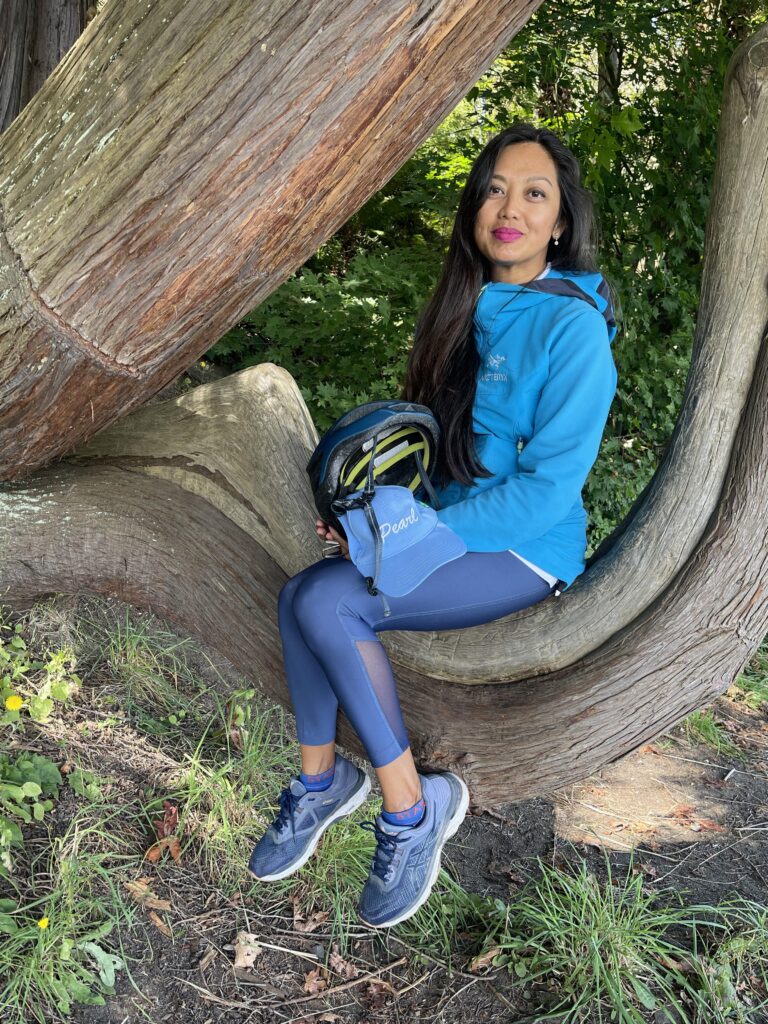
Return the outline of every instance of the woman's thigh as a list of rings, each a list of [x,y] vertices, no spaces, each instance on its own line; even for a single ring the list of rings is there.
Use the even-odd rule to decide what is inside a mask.
[[[319,615],[334,610],[348,621],[356,618],[374,631],[401,629],[423,631],[460,628],[490,622],[536,603],[551,595],[551,586],[508,551],[496,552],[469,552],[439,568],[410,593],[401,597],[387,596],[369,594],[364,578],[350,560],[341,558],[329,559],[304,571],[304,578],[299,586],[294,607],[301,618],[309,614]]]
[[[508,551],[496,552],[470,552],[440,567],[410,593],[401,597],[386,597],[391,614],[385,615],[382,602],[380,615],[370,624],[376,631],[389,629],[430,630],[463,628],[488,622],[523,609],[548,597],[552,589],[549,584]]]

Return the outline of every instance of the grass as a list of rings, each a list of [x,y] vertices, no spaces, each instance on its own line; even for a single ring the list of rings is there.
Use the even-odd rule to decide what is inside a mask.
[[[558,1024],[575,1024],[590,1013],[599,1021],[617,1021],[621,1024],[646,1024],[648,1010],[672,1024],[708,1024],[747,1019],[734,984],[733,965],[742,970],[746,961],[765,981],[768,968],[768,911],[742,899],[726,906],[653,906],[659,894],[644,893],[642,875],[632,871],[632,858],[624,880],[615,879],[606,855],[607,883],[601,886],[580,857],[575,874],[540,862],[541,878],[529,885],[509,906],[497,901],[496,921],[486,937],[486,946],[495,951],[494,965],[507,967],[521,987],[538,986],[547,1006],[530,1021],[558,1020]],[[719,940],[702,941],[702,934],[725,933]],[[670,938],[670,933],[682,933],[688,941],[683,944]]]
[[[687,716],[682,724],[688,741],[695,744],[699,742],[714,749],[718,754],[722,754],[743,762],[747,759],[744,751],[734,744],[725,730],[716,720],[711,710],[695,711]]]
[[[206,877],[229,896],[244,883],[245,868],[254,838],[267,827],[270,802],[285,782],[290,754],[286,751],[284,735],[280,727],[281,709],[272,708],[259,716],[253,715],[254,727],[247,740],[247,750],[241,751],[228,746],[212,748],[211,733],[226,734],[226,717],[214,720],[194,750],[184,755],[174,787],[147,803],[145,810],[149,819],[156,819],[168,799],[179,806],[179,833],[185,836],[183,850],[185,858],[194,859]]]
[[[84,617],[78,621],[78,660],[87,665],[90,679],[104,678],[99,698],[106,707],[117,706],[126,714],[129,721],[145,734],[161,738],[184,737],[183,724],[198,730],[206,721],[207,698],[210,688],[188,664],[188,656],[195,648],[190,638],[180,639],[161,626],[133,613],[126,607],[124,617],[110,624]]]
[[[102,805],[92,805],[78,812],[62,837],[53,841],[31,865],[25,884],[0,903],[4,936],[0,946],[0,1018],[7,1024],[25,1024],[69,1017],[75,1004],[103,1004],[106,997],[114,992],[115,973],[127,967],[115,941],[115,926],[129,927],[135,916],[135,907],[127,903],[118,887],[119,869],[136,864],[139,859],[130,852],[128,841],[117,839],[109,824],[117,812]]]
[[[111,786],[99,778],[92,765],[78,763],[68,783],[83,805],[66,832],[32,863],[25,889],[13,905],[0,903],[0,931],[7,923],[0,948],[0,1016],[11,1024],[68,1015],[74,1003],[104,1000],[126,960],[115,940],[137,917],[118,883],[124,869],[138,866],[166,800],[179,807],[180,869],[170,859],[158,867],[171,881],[177,869],[207,885],[255,915],[322,917],[322,940],[347,955],[351,937],[362,930],[355,908],[373,854],[373,837],[357,825],[376,813],[372,801],[325,834],[317,853],[296,876],[268,886],[250,882],[244,871],[251,847],[275,815],[277,795],[299,763],[288,713],[263,703],[251,688],[227,689],[211,663],[213,682],[205,682],[189,664],[192,645],[128,611],[115,625],[79,618],[77,647],[85,699],[102,711],[105,731],[130,725],[177,764],[165,784],[136,795],[132,806],[110,804]],[[630,864],[625,879],[615,878],[606,856],[607,881],[602,885],[575,851],[577,867],[567,872],[538,861],[540,875],[508,903],[468,893],[443,869],[428,903],[393,932],[414,954],[452,964],[481,953],[523,990],[529,1005],[538,1005],[536,1020],[573,1024],[588,1019],[634,1024],[655,1019],[684,1024],[747,1024],[759,991],[768,991],[768,910],[742,900],[716,907],[657,905],[660,893],[644,891],[642,875]],[[736,757],[741,755],[708,710],[688,717],[686,733]],[[768,686],[768,646],[737,682],[746,703],[759,707]],[[36,923],[47,916],[47,929]]]
[[[768,707],[768,637],[766,642],[757,650],[741,675],[736,679],[734,686],[741,700],[751,708],[756,709]]]

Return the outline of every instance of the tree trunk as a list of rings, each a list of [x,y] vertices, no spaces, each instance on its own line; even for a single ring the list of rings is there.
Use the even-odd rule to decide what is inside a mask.
[[[382,634],[398,677],[406,722],[422,765],[458,767],[471,787],[476,807],[538,793],[583,777],[662,731],[730,685],[768,630],[768,606],[761,582],[768,558],[768,347],[765,343],[768,311],[762,271],[768,263],[768,184],[762,175],[768,120],[768,25],[738,49],[729,68],[707,237],[704,280],[693,361],[680,419],[662,467],[619,538],[563,596],[488,625],[447,632]],[[0,599],[16,603],[50,592],[106,592],[155,611],[216,646],[275,697],[287,702],[275,625],[275,600],[283,579],[319,556],[304,465],[316,436],[296,385],[285,372],[267,363],[173,401],[141,410],[95,437],[64,463],[0,488]],[[345,724],[340,738],[352,747],[358,744]]]
[[[66,453],[129,410],[146,402],[270,293],[382,185],[449,111],[533,12],[537,0],[396,0],[372,5],[366,0],[167,0],[151,4],[110,3],[89,24],[78,43],[0,140],[0,479],[16,479]]]
[[[276,620],[277,594],[285,579],[320,556],[304,463],[317,437],[298,388],[286,371],[264,363],[170,401],[142,409],[93,439],[68,461],[41,471],[29,482],[3,485],[0,527],[0,575],[14,605],[27,603],[46,593],[96,591],[154,611],[217,648],[269,695],[288,705]],[[768,348],[765,344],[754,376],[721,503],[689,562],[655,607],[595,652],[570,666],[543,676],[502,683],[485,682],[480,654],[473,686],[447,681],[446,649],[463,658],[465,643],[480,651],[492,625],[435,633],[380,633],[395,666],[404,714],[418,762],[425,767],[455,767],[468,782],[476,809],[544,792],[584,777],[659,733],[727,688],[755,650],[768,626],[768,608],[762,584],[768,564],[768,472]],[[419,639],[424,672],[397,663],[399,647],[405,637]],[[339,738],[347,746],[361,750],[352,728],[342,719]],[[500,621],[512,636],[522,613]],[[567,603],[567,594],[544,605]]]
[[[87,15],[87,0],[3,0],[0,10],[0,132],[4,131],[42,86],[85,27]]]

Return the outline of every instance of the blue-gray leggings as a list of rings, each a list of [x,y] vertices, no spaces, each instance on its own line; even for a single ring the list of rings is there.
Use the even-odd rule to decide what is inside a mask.
[[[508,551],[496,552],[469,552],[437,569],[411,593],[401,597],[386,597],[391,613],[385,616],[383,597],[369,595],[364,578],[350,560],[340,557],[319,560],[287,581],[279,596],[278,615],[285,667],[300,744],[321,745],[335,740],[338,704],[359,735],[374,768],[389,764],[409,747],[390,662],[375,632],[385,630],[446,630],[482,624],[507,615],[545,599],[553,591],[549,584]]]

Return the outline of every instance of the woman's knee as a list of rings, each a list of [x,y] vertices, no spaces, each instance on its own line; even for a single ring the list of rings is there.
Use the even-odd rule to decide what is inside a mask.
[[[278,621],[284,620],[286,616],[290,616],[295,614],[294,604],[297,595],[306,581],[306,576],[304,571],[303,571],[288,579],[281,589],[278,596]]]
[[[328,612],[333,613],[333,603],[329,599],[328,588],[320,578],[306,580],[295,590],[293,600],[293,612],[306,638],[309,639],[315,629],[318,617],[323,609],[327,620]]]
[[[352,564],[347,562],[346,567],[338,564],[324,573],[317,573],[303,581],[301,585],[295,592],[293,599],[293,612],[300,626],[305,639],[309,642],[315,639],[322,643],[323,636],[333,629],[333,619],[338,620],[338,613],[341,607],[348,608],[350,593],[360,586],[364,586],[362,578]]]

